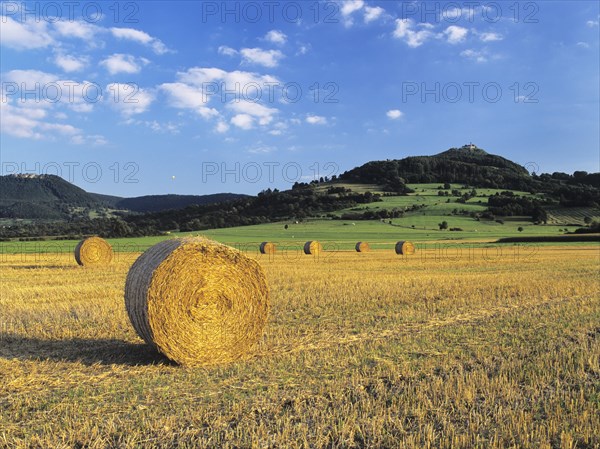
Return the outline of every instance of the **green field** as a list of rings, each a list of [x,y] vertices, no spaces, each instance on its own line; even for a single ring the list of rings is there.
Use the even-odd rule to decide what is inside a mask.
[[[318,240],[325,243],[325,250],[351,250],[357,241],[367,241],[374,249],[391,249],[397,240],[410,240],[422,246],[436,242],[449,243],[468,242],[475,245],[489,244],[502,237],[553,236],[564,234],[565,230],[574,231],[575,226],[567,227],[564,223],[576,223],[586,215],[598,220],[600,216],[600,211],[587,208],[561,209],[552,209],[552,222],[546,225],[534,225],[528,217],[500,217],[504,224],[488,219],[477,220],[467,215],[453,215],[453,209],[482,212],[486,209],[487,197],[503,190],[499,189],[477,189],[478,196],[464,204],[456,202],[456,197],[438,197],[439,183],[431,184],[410,184],[415,193],[405,196],[385,196],[381,202],[366,204],[338,211],[334,215],[340,216],[344,213],[397,208],[404,209],[416,205],[424,205],[417,211],[406,212],[404,217],[387,220],[342,220],[326,218],[315,218],[297,222],[293,221],[183,233],[175,232],[165,236],[116,239],[108,239],[116,252],[131,252],[142,251],[163,239],[191,235],[202,235],[230,245],[254,249],[260,242],[268,240],[289,248],[299,248],[306,240]],[[38,242],[0,242],[0,251],[4,253],[27,252],[71,252],[77,241],[73,240]],[[354,191],[378,191],[377,186],[342,184]],[[461,228],[462,231],[439,230],[438,223],[447,220],[449,228]],[[450,187],[465,192],[470,190],[455,184]],[[531,195],[526,192],[514,192],[518,195]],[[522,232],[517,231],[519,227],[523,228]]]

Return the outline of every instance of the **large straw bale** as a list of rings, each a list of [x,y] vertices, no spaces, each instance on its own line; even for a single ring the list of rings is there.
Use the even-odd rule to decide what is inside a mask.
[[[168,239],[153,246],[138,258],[129,271],[125,287],[125,303],[130,320],[139,336],[170,359],[182,365],[192,366],[209,365],[232,361],[247,355],[263,334],[269,311],[269,291],[264,273],[258,262],[229,247],[204,238]]]

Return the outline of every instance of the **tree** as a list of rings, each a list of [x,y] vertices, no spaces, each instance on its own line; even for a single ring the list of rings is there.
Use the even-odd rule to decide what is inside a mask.
[[[450,184],[446,182],[443,186],[445,190],[451,189],[451,185]]]
[[[524,228],[520,226],[516,229],[520,232],[521,232],[525,229]]]
[[[533,212],[532,215],[532,220],[537,223],[543,223],[545,224],[547,222],[548,218],[546,211],[544,209],[540,207],[536,207]]]
[[[443,230],[448,229],[448,225],[447,221],[442,221],[442,222],[438,224],[440,230]]]
[[[585,216],[584,218],[584,222],[587,226],[588,225],[592,223],[592,218],[588,216]]]
[[[284,227],[284,229],[286,229],[287,230],[289,226],[288,225],[287,223]]]

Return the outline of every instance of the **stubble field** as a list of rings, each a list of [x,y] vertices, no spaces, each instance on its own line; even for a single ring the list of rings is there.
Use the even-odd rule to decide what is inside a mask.
[[[259,258],[270,283],[272,306],[267,332],[251,358],[224,366],[190,369],[173,365],[141,343],[128,320],[122,298],[126,272],[138,254],[118,253],[112,266],[96,269],[80,268],[67,255],[3,254],[0,263],[0,447],[89,448],[203,447],[226,448],[462,448],[594,448],[600,445],[600,320],[599,247],[595,246],[547,246],[491,256],[482,250],[450,254],[433,251],[403,258],[388,251],[323,253],[320,257],[280,255]]]

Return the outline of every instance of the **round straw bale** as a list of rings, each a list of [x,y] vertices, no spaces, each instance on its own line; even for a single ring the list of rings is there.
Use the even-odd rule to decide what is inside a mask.
[[[406,241],[398,241],[395,246],[395,250],[396,254],[401,255],[413,255],[415,252],[415,247],[413,243]]]
[[[366,252],[370,251],[370,247],[368,243],[366,242],[357,242],[355,246],[355,250],[358,252]]]
[[[259,247],[261,255],[262,254],[274,254],[276,250],[276,246],[274,243],[270,242],[262,242]]]
[[[112,261],[113,253],[111,245],[105,240],[99,237],[89,237],[79,242],[76,246],[74,252],[74,256],[78,264],[82,266],[101,266],[109,264]]]
[[[320,254],[323,250],[323,248],[319,241],[307,241],[304,246],[304,253],[307,255],[316,255]]]
[[[182,365],[191,366],[209,365],[233,361],[247,354],[262,336],[269,312],[269,291],[264,273],[258,262],[227,246],[204,238],[187,238],[166,240],[151,247],[135,261],[128,273],[125,288],[125,303],[130,320],[139,336],[170,359]]]

